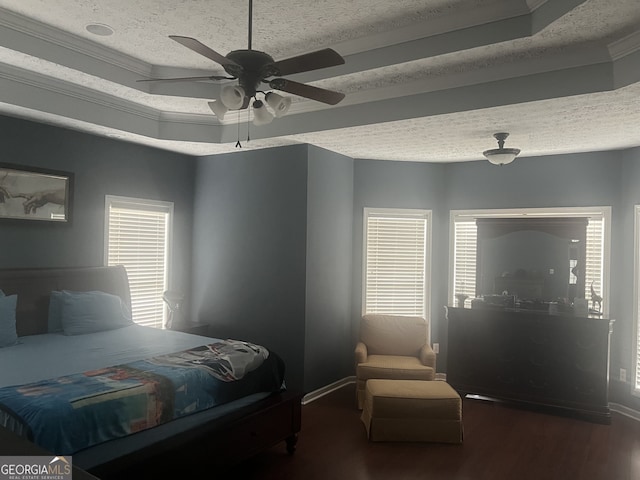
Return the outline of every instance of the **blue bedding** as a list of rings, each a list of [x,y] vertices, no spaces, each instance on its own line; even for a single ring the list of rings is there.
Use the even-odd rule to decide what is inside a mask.
[[[282,360],[275,354],[258,345],[228,340],[128,363],[16,386],[0,387],[0,409],[20,424],[30,440],[57,455],[70,455],[89,447],[163,424],[182,417],[258,392],[280,391],[283,382],[284,368]]]

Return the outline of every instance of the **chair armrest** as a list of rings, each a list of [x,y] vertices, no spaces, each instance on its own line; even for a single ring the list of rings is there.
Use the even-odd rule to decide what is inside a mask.
[[[356,367],[359,363],[363,363],[367,361],[368,353],[366,344],[362,343],[363,342],[358,342],[355,349],[355,363]]]
[[[423,365],[432,367],[435,373],[436,365],[436,355],[429,344],[427,343],[420,349],[419,356],[420,360]]]

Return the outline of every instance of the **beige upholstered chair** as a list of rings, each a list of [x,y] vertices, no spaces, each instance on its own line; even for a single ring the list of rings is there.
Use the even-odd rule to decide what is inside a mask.
[[[366,380],[371,379],[434,380],[436,364],[436,356],[429,343],[427,323],[424,318],[403,316],[369,314],[362,317],[360,327],[360,339],[355,350],[355,357],[357,385],[356,389],[358,409],[362,409],[365,396]]]

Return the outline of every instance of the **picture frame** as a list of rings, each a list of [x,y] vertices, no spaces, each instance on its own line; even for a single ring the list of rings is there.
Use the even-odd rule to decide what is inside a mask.
[[[39,221],[70,224],[71,219],[74,173],[6,163],[0,163],[0,221],[11,220]]]

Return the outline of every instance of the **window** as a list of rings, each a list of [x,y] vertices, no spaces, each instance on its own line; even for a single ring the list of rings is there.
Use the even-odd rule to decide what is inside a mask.
[[[605,233],[604,228],[604,217],[590,216],[588,222],[586,236],[587,236],[586,251],[585,298],[590,300],[591,296],[591,288],[592,282],[594,291],[606,298],[602,293],[604,280],[603,275],[604,268],[603,264],[604,260],[604,237]]]
[[[635,360],[634,395],[640,395],[640,205],[636,205],[634,209],[635,228],[634,243],[635,261],[634,276],[634,323],[636,339],[634,354]]]
[[[425,210],[391,209],[373,209],[365,208],[364,213],[363,313],[373,313],[421,316],[428,319],[429,305],[430,226],[431,211]]]
[[[563,208],[496,210],[451,211],[451,224],[450,243],[450,270],[449,303],[454,306],[455,295],[461,293],[472,297],[476,296],[476,260],[477,232],[475,222],[476,218],[489,217],[499,217],[512,218],[521,216],[562,217],[584,217],[588,218],[586,237],[586,266],[584,298],[591,299],[591,286],[593,281],[593,290],[606,299],[608,295],[608,271],[609,247],[611,207],[568,207]],[[608,314],[608,304],[605,300],[603,304],[604,313]]]
[[[164,291],[168,289],[168,271],[173,210],[173,203],[112,196],[107,196],[105,212],[105,265],[124,265],[127,270],[131,290],[132,316],[135,322],[142,325],[162,328],[166,322],[166,309],[162,298]]]
[[[452,221],[453,235],[455,239],[454,260],[453,276],[454,294],[463,294],[469,297],[475,297],[476,293],[476,264],[477,242],[477,230],[475,218],[468,218],[462,217],[453,222]]]

